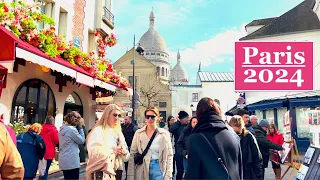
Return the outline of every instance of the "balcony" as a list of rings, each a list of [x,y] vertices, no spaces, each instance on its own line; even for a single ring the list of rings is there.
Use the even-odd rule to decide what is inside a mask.
[[[103,12],[102,17],[103,22],[113,30],[114,28],[114,16],[111,12],[107,7],[103,6],[103,10],[102,8]]]

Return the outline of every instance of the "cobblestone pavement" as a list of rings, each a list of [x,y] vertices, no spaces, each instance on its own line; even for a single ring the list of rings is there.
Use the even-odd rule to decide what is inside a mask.
[[[269,163],[269,167],[265,170],[265,180],[275,180],[275,178],[273,170],[271,166],[271,163]],[[63,175],[61,170],[60,172],[53,174],[49,176],[49,179],[54,180],[63,179]],[[83,165],[80,169],[80,180],[85,180],[85,165]],[[287,173],[283,180],[288,180],[292,171],[292,169],[290,169]],[[281,165],[282,171],[282,175],[285,172],[288,166]],[[297,170],[294,170],[293,180],[294,178],[295,180],[295,175],[297,174]],[[125,175],[125,173],[123,173],[123,178],[121,179],[124,179]]]
[[[266,168],[265,175],[265,180],[275,180],[275,178],[273,170],[271,166],[271,163],[267,169]],[[283,180],[288,180],[291,172],[292,170],[291,168],[287,173]],[[84,171],[81,175],[80,173],[80,180],[85,180],[85,173]],[[281,168],[282,166],[282,174],[284,173],[287,168],[287,166],[283,166],[282,164]],[[293,179],[295,179],[295,174],[296,176],[297,172],[295,169]]]

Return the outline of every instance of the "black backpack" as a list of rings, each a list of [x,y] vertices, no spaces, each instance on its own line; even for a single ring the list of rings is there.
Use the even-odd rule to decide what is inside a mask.
[[[31,135],[31,136],[35,142],[36,149],[39,159],[42,160],[46,151],[46,147],[44,142],[42,138],[39,136],[37,137],[33,132],[29,131],[28,130],[28,134]]]

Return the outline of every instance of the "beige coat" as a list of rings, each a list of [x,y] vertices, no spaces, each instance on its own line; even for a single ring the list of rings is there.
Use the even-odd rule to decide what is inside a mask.
[[[126,142],[124,137],[121,131],[118,133],[114,130],[108,126],[107,126],[105,130],[102,129],[102,126],[99,126],[91,131],[87,146],[89,157],[87,164],[86,171],[86,178],[87,180],[91,179],[91,173],[97,171],[102,171],[104,172],[103,176],[103,180],[115,180],[116,170],[123,170],[123,162],[127,162],[130,156]],[[113,149],[117,147],[118,140],[119,140],[123,148],[127,155],[120,156],[116,156]]]
[[[132,143],[130,152],[130,156],[127,176],[128,180],[149,180],[149,166],[152,154],[150,149],[144,158],[143,164],[135,166],[134,161],[134,154],[138,152],[142,154],[148,143],[149,139],[146,133],[146,126],[136,131]],[[160,143],[161,145],[159,151],[159,162],[160,168],[163,173],[163,179],[166,180],[172,179],[173,165],[173,153],[171,141],[170,137],[170,133],[166,130],[162,128],[158,128],[159,135],[161,136]]]
[[[17,149],[10,136],[5,126],[0,123],[0,180],[1,180],[1,178],[4,180],[12,179],[17,180],[22,180],[24,176],[24,168],[22,160],[20,154]]]

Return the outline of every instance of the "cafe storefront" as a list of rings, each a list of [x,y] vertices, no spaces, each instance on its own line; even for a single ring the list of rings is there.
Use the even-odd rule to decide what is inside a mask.
[[[2,41],[0,45],[0,63],[1,67],[0,73],[1,77],[0,98],[0,103],[4,104],[8,112],[5,117],[5,122],[24,121],[25,124],[31,124],[37,122],[42,123],[47,115],[51,115],[56,118],[55,125],[59,128],[63,122],[63,116],[69,111],[76,110],[84,117],[86,126],[90,128],[94,125],[96,108],[91,108],[96,105],[96,94],[101,93],[112,96],[117,89],[122,89],[132,94],[131,87],[105,82],[97,78],[78,66],[71,65],[68,61],[58,57],[54,58],[49,57],[37,48],[17,38],[6,29],[0,25],[0,34]]]
[[[265,99],[248,105],[245,107],[249,110],[250,114],[253,114],[257,116],[259,120],[263,119],[267,119],[271,123],[276,124],[280,132],[283,133],[284,124],[283,121],[283,115],[290,109],[290,116],[292,119],[292,129],[291,133],[292,137],[296,139],[299,150],[304,153],[310,144],[310,128],[308,114],[309,110],[320,109],[320,90],[317,91],[313,91],[301,93],[280,97],[269,99]]]

